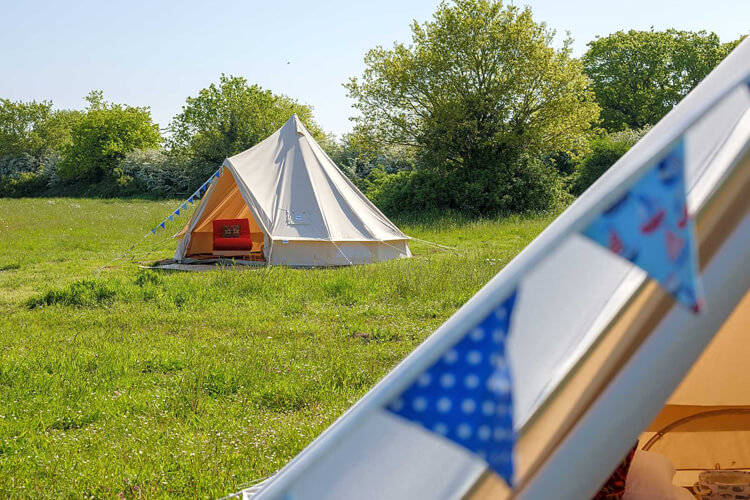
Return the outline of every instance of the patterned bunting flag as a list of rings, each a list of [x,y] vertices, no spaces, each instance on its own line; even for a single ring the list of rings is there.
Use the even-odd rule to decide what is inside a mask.
[[[659,282],[677,301],[698,312],[702,309],[703,301],[698,275],[697,254],[695,239],[694,223],[687,210],[686,199],[684,139],[682,140],[638,181],[626,194],[607,209],[582,233],[586,236],[638,266]]]
[[[171,221],[175,220],[174,219],[174,215],[173,214],[169,216],[168,215],[168,220]]]
[[[515,437],[513,422],[512,388],[510,371],[506,359],[506,340],[516,296],[515,292],[466,334],[408,388],[387,406],[388,410],[471,451],[484,459],[495,472],[512,486],[514,469],[513,456]]]
[[[184,210],[182,211],[187,210],[187,202],[186,202],[182,204],[181,209]]]
[[[152,234],[155,234],[157,229],[158,229],[158,225],[157,227],[153,228],[151,231]]]

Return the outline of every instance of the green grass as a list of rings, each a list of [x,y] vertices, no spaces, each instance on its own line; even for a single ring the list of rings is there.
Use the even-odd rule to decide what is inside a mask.
[[[69,199],[0,199],[0,491],[11,497],[212,497],[223,496],[248,481],[268,476],[293,457],[454,312],[550,222],[551,216],[469,221],[454,216],[399,223],[407,234],[461,249],[457,256],[414,241],[412,259],[338,269],[296,270],[285,268],[259,268],[198,273],[153,272],[139,269],[133,261],[119,261],[98,273],[94,272],[124,251],[175,206],[175,202]],[[174,244],[163,231],[136,249],[155,247],[155,252],[140,257],[147,260],[171,256]]]

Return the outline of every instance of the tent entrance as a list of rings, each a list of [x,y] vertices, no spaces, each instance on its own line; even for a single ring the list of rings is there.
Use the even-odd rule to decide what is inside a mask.
[[[640,437],[639,447],[666,456],[674,464],[677,471],[673,482],[683,485],[692,485],[701,470],[718,469],[729,469],[750,470],[750,384],[748,380],[748,360],[750,356],[750,292],[745,295],[675,391],[654,421]]]
[[[264,247],[265,235],[252,214],[239,189],[233,176],[228,169],[224,169],[223,174],[214,185],[209,195],[202,200],[205,206],[200,207],[195,222],[191,222],[192,228],[184,257],[198,260],[222,258],[233,258],[258,262],[265,262]]]

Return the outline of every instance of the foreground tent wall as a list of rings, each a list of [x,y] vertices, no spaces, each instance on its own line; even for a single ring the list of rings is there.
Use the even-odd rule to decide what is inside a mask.
[[[678,307],[672,307],[671,299],[653,283],[646,286],[623,312],[619,320],[602,337],[591,353],[572,374],[572,379],[547,402],[548,408],[528,430],[528,447],[537,448],[531,441],[534,429],[544,437],[544,424],[558,426],[557,436],[545,441],[546,451],[539,452],[537,462],[529,464],[529,481],[521,490],[523,498],[539,498],[540,493],[564,478],[577,477],[584,481],[566,486],[566,498],[584,498],[592,495],[656,415],[717,331],[721,329],[746,293],[750,282],[750,266],[743,265],[750,257],[750,199],[740,191],[714,200],[717,204],[731,199],[722,218],[730,222],[721,235],[698,226],[701,242],[702,280],[711,304],[703,314],[697,317]],[[744,160],[742,190],[746,194],[750,188],[750,160]],[[679,478],[683,485],[692,483]],[[737,381],[725,381],[734,385]]]
[[[578,200],[413,353],[330,428],[283,469],[260,491],[259,498],[378,498],[591,498],[636,440],[662,410],[665,403],[717,331],[721,330],[750,286],[750,230],[750,92],[745,82],[750,79],[750,43],[748,39]],[[483,462],[448,441],[438,439],[381,409],[393,396],[399,394],[441,352],[452,345],[452,335],[474,325],[521,283],[508,348],[513,375],[514,415],[518,431],[516,483],[512,494]],[[702,280],[707,300],[706,312],[696,316],[680,306],[640,270],[579,235],[593,217],[623,195],[628,186],[680,137],[685,137],[689,212],[696,216]]]
[[[262,253],[268,263],[276,265],[305,266],[330,266],[368,263],[411,256],[407,237],[370,202],[345,176],[317,143],[294,114],[283,127],[253,148],[225,160],[219,180],[210,187],[201,205],[183,232],[175,256],[177,261],[211,252],[212,223],[217,218],[249,218],[254,251],[262,242]]]

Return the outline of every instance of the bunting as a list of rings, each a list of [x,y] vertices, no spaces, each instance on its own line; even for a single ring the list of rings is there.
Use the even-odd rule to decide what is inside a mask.
[[[506,340],[516,296],[515,292],[482,321],[464,334],[462,338],[426,371],[407,389],[386,407],[389,411],[449,440],[476,454],[487,462],[490,467],[511,486],[514,472],[513,451],[515,440],[513,417],[511,374],[506,359]]]
[[[188,207],[188,203],[193,204],[202,197],[203,192],[207,191],[209,186],[215,181],[213,180],[220,178],[221,174],[221,167],[197,190],[171,214],[155,227],[151,230],[151,234],[155,234],[159,228],[164,229],[167,222],[169,221],[173,221],[175,217],[179,217],[182,212],[186,211]]]
[[[584,235],[638,266],[656,280],[679,302],[698,313],[704,304],[699,282],[694,222],[688,213],[686,201],[685,166],[685,149],[683,139],[653,167],[643,175],[629,191],[606,210],[588,227],[583,231]]]

